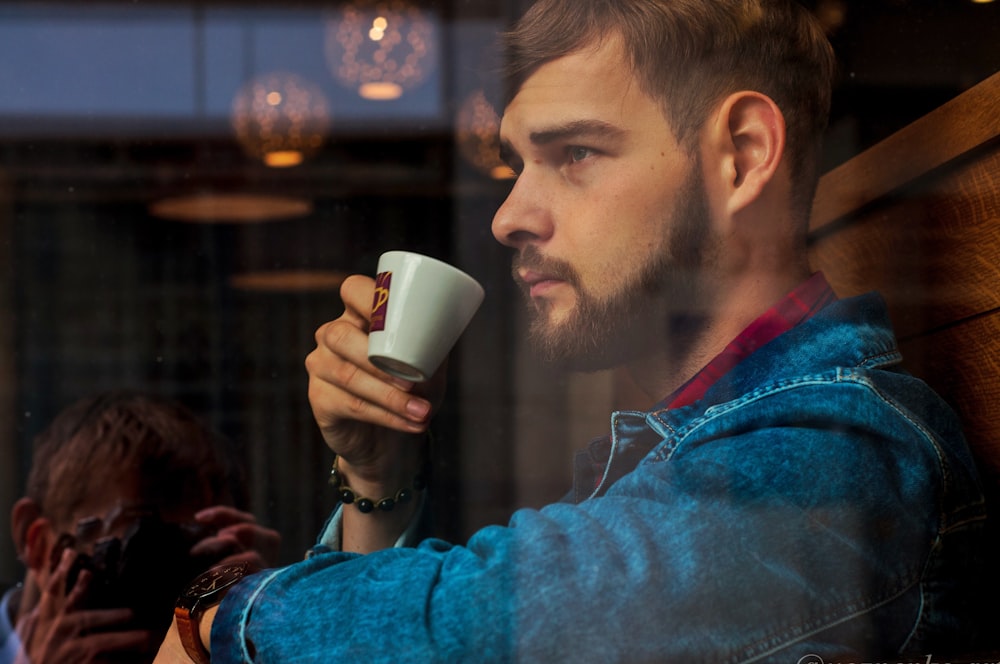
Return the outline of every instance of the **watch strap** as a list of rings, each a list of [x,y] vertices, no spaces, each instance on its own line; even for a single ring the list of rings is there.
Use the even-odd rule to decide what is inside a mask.
[[[189,608],[176,607],[175,612],[176,623],[180,639],[189,657],[197,664],[210,664],[210,654],[205,647],[200,636],[200,622],[195,615],[193,617]]]
[[[174,610],[174,615],[179,637],[187,654],[195,664],[210,664],[210,654],[201,637],[201,618],[205,610],[220,603],[229,589],[251,570],[245,561],[240,563],[216,566],[199,575],[178,598]]]

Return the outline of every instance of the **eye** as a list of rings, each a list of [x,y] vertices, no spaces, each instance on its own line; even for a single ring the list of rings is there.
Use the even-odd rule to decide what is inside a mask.
[[[592,149],[581,146],[568,146],[567,151],[569,160],[574,163],[582,161],[591,156],[594,152]]]

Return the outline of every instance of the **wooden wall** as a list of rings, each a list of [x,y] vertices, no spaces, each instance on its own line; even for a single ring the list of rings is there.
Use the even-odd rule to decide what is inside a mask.
[[[811,228],[813,264],[824,272],[841,297],[876,289],[886,296],[908,368],[928,381],[962,416],[969,439],[990,488],[1000,487],[1000,72],[821,178]]]

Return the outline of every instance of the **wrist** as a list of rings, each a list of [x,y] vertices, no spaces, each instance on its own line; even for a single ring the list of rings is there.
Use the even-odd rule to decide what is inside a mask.
[[[335,454],[328,483],[337,491],[339,500],[346,505],[352,506],[362,513],[369,514],[380,512],[386,513],[405,508],[426,488],[426,476],[425,463],[421,462],[415,470],[408,465],[399,465],[399,471],[375,480],[366,480],[360,473],[356,473],[350,464]]]
[[[394,490],[407,483],[424,466],[429,455],[430,433],[409,434],[387,429],[377,429],[374,433],[374,438],[366,445],[367,449],[359,454],[353,447],[342,451],[334,448],[335,456],[344,475],[350,478],[352,486],[368,495]]]
[[[201,641],[209,652],[211,652],[211,632],[214,619],[219,609],[219,605],[213,605],[205,610],[199,623],[199,630]]]
[[[341,550],[346,552],[367,553],[393,547],[412,522],[422,503],[426,486],[426,454],[423,446],[413,446],[403,458],[395,457],[394,472],[380,474],[376,480],[367,479],[341,457],[335,457],[331,471],[330,483],[334,486],[339,500],[344,503],[341,514]]]
[[[431,439],[429,431],[419,435],[405,434],[385,429],[375,431],[375,438],[369,452],[361,455],[353,454],[344,455],[335,451],[332,467],[338,471],[339,477],[331,472],[330,485],[347,484],[357,496],[366,496],[376,502],[386,497],[394,497],[399,490],[414,487],[414,479],[426,475],[427,462],[430,452]]]

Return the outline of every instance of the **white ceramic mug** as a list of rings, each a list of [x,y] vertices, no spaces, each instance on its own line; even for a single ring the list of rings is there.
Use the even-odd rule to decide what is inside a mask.
[[[390,251],[379,256],[369,338],[368,357],[373,364],[392,375],[414,382],[426,381],[434,374],[469,323],[484,298],[484,290],[480,284],[459,269],[430,257],[406,251]]]

